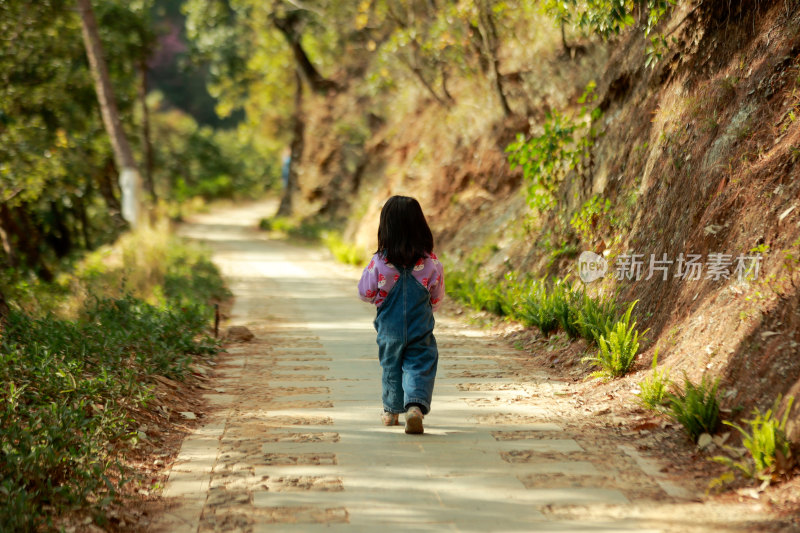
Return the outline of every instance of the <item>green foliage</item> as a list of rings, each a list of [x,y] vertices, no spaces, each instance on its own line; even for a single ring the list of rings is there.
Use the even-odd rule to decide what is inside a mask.
[[[643,26],[644,32],[647,36],[664,16],[669,8],[675,4],[676,0],[594,0],[587,2],[580,2],[576,0],[545,0],[543,5],[547,13],[552,16],[557,23],[571,24],[587,33],[594,33],[606,39],[614,35],[618,35],[626,28],[634,25],[636,21],[634,16],[638,10],[647,10],[647,19]]]
[[[780,395],[775,401],[772,408],[763,413],[756,408],[753,412],[754,418],[745,421],[748,428],[726,421],[722,422],[740,431],[743,438],[743,444],[751,456],[749,461],[734,461],[727,457],[714,457],[715,460],[740,471],[747,477],[755,477],[761,480],[774,480],[779,474],[788,472],[798,462],[792,455],[792,445],[786,435],[786,425],[795,398],[789,396],[783,418],[779,420],[775,417],[781,400]]]
[[[290,238],[312,242],[319,242],[326,233],[326,225],[311,219],[295,220],[287,217],[277,216],[276,217],[261,219],[258,226],[263,230],[276,232]]]
[[[615,301],[610,297],[601,295],[600,297],[594,298],[584,294],[582,298],[578,301],[577,317],[576,322],[580,336],[598,345],[599,341],[602,336],[608,336],[612,329],[617,317],[617,306]]]
[[[160,374],[180,380],[195,356],[216,353],[217,343],[203,334],[213,314],[208,302],[229,297],[217,270],[202,250],[176,240],[162,227],[126,234],[113,249],[101,250],[84,258],[73,275],[61,275],[55,284],[38,282],[11,291],[12,309],[0,340],[0,381],[7,385],[0,392],[0,439],[3,459],[0,463],[0,530],[32,530],[46,526],[48,521],[63,511],[87,507],[99,515],[131,473],[124,472],[113,451],[116,446],[136,438],[129,412],[142,406],[151,398],[149,383],[151,375]],[[51,295],[47,301],[35,299],[42,294]]]
[[[336,260],[346,264],[358,266],[363,264],[367,258],[364,249],[356,245],[345,242],[338,232],[329,231],[325,233],[323,237],[323,241],[333,255]]]
[[[468,261],[466,270],[448,269],[447,290],[448,295],[478,310],[483,310],[518,321],[527,326],[539,328],[544,335],[548,335],[560,328],[572,339],[582,337],[599,345],[601,336],[610,336],[617,326],[617,306],[613,299],[605,296],[593,297],[572,285],[565,279],[554,279],[549,285],[545,279],[520,278],[513,272],[507,273],[501,282],[493,282],[480,276],[476,262]],[[634,331],[629,321],[634,301],[620,320],[628,332],[637,342],[639,333]]]
[[[2,223],[11,247],[8,254],[0,248],[0,268],[11,264],[50,279],[58,263],[79,250],[89,249],[116,236],[122,224],[109,207],[115,201],[106,186],[114,187],[110,180],[111,149],[101,123],[95,91],[88,67],[76,9],[66,9],[62,1],[50,0],[31,2],[8,0],[0,3],[0,85],[0,202],[3,206]],[[96,4],[98,23],[107,24],[101,34],[123,122],[129,124],[137,87],[134,65],[148,41],[142,27],[143,8],[140,2],[121,13],[117,2],[103,1]]]
[[[584,361],[590,362],[602,368],[591,375],[594,377],[618,377],[626,374],[630,369],[634,361],[639,348],[639,333],[636,329],[636,321],[631,322],[631,313],[638,300],[631,303],[626,311],[610,329],[607,334],[601,335],[598,340],[599,350],[595,356],[585,357]]]
[[[131,297],[119,299],[99,299],[87,307],[81,320],[72,321],[46,316],[37,320],[15,310],[10,313],[0,345],[0,380],[8,385],[0,394],[0,434],[4,459],[0,464],[1,487],[0,509],[15,511],[0,513],[0,529],[27,529],[43,524],[42,506],[46,505],[56,512],[89,505],[93,502],[100,508],[119,488],[109,481],[108,470],[120,471],[109,451],[109,444],[134,437],[126,410],[143,404],[150,396],[146,378],[154,373],[181,378],[195,354],[208,354],[216,352],[216,344],[210,339],[196,337],[208,323],[209,309],[201,304],[157,307]]]
[[[570,223],[572,227],[584,242],[591,242],[595,236],[595,232],[601,220],[609,215],[611,208],[611,203],[609,199],[601,200],[600,195],[595,195],[584,203],[580,210],[573,214]],[[607,225],[611,224],[610,220]]]
[[[580,330],[578,324],[578,315],[580,303],[586,298],[584,292],[578,292],[574,286],[569,286],[565,280],[555,280],[551,289],[551,293],[552,311],[562,331],[566,333],[570,339],[574,339],[580,336]]]
[[[599,119],[601,112],[599,107],[590,108],[589,104],[596,100],[595,83],[590,82],[579,100],[582,105],[578,119],[572,118],[556,110],[547,113],[542,133],[526,139],[524,135],[518,134],[517,139],[505,148],[511,169],[521,167],[527,186],[527,202],[532,208],[542,211],[554,208],[556,200],[555,195],[561,183],[570,171],[575,170],[580,176],[589,172],[591,150],[598,135],[593,123]]]
[[[484,310],[502,316],[514,312],[499,284],[494,284],[477,276],[477,268],[473,266],[464,271],[456,270],[448,270],[447,279],[447,293],[452,297],[478,310]]]
[[[552,292],[548,292],[544,278],[531,281],[521,296],[519,309],[515,315],[525,326],[536,326],[541,331],[543,335],[548,336],[558,328],[559,323],[556,313],[556,303]]]
[[[256,198],[268,188],[277,186],[279,182],[279,155],[276,149],[258,148],[256,140],[243,130],[215,130],[207,126],[200,126],[190,115],[165,106],[160,94],[154,92],[149,98],[153,113],[151,118],[153,135],[157,141],[154,145],[155,178],[158,196],[181,203],[196,196],[209,200],[221,198]]]
[[[699,436],[703,433],[713,434],[719,426],[720,420],[720,410],[718,396],[719,378],[710,383],[704,374],[699,385],[694,384],[684,375],[684,390],[667,393],[667,398],[669,406],[669,415],[678,422],[683,425],[692,441],[696,442]]]
[[[522,168],[524,178],[528,182],[527,195],[529,206],[543,212],[555,206],[555,194],[561,181],[568,171],[578,165],[580,154],[574,147],[574,135],[577,125],[556,110],[547,114],[543,133],[526,140],[524,135],[518,134],[516,141],[507,146],[508,159],[512,170],[518,166]]]
[[[7,37],[0,41],[0,205],[0,219],[8,245],[0,250],[0,268],[14,267],[20,279],[31,274],[50,281],[84,253],[114,240],[126,226],[120,213],[117,173],[111,147],[100,117],[97,97],[87,61],[77,9],[67,9],[63,1],[47,0],[32,2],[9,0],[0,2],[0,33]],[[195,194],[207,198],[255,196],[278,179],[277,146],[256,143],[251,134],[235,131],[216,131],[200,127],[186,114],[161,104],[159,94],[151,94],[149,100],[154,179],[159,200],[182,202]],[[156,44],[156,25],[151,15],[156,0],[95,0],[93,5],[123,129],[128,133],[136,160],[145,161],[142,135],[143,115],[138,93],[142,83],[139,68],[150,60]]]
[[[640,391],[637,395],[642,405],[652,410],[660,410],[664,408],[665,402],[667,396],[668,388],[671,382],[669,376],[669,370],[657,371],[658,350],[656,349],[652,362],[652,374],[639,383]]]

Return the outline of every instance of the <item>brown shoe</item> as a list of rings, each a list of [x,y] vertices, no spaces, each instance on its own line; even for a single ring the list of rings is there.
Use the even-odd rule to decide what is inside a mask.
[[[384,411],[381,417],[382,421],[385,426],[392,426],[399,425],[399,414]]]
[[[410,434],[421,434],[424,432],[423,423],[423,415],[419,407],[413,406],[408,409],[405,415],[405,433]]]

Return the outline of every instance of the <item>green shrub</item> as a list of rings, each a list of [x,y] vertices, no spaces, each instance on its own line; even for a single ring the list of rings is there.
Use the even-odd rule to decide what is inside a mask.
[[[609,297],[603,296],[596,298],[592,298],[584,293],[577,302],[578,307],[576,323],[580,336],[595,344],[599,345],[599,339],[603,336],[608,336],[617,319],[617,309],[616,302]]]
[[[592,363],[602,368],[591,375],[594,377],[618,377],[627,373],[632,365],[639,348],[639,333],[636,329],[636,322],[631,322],[631,313],[638,300],[631,303],[626,312],[613,326],[607,335],[601,335],[599,339],[599,350],[595,356],[584,358],[584,361]]]
[[[527,183],[527,201],[530,207],[542,212],[554,208],[556,204],[555,194],[563,180],[573,171],[579,176],[585,176],[590,172],[592,147],[599,134],[594,125],[603,114],[599,106],[591,106],[597,100],[596,83],[593,81],[588,84],[578,101],[582,106],[576,116],[571,116],[555,110],[548,112],[540,135],[533,135],[528,139],[522,134],[518,134],[516,140],[508,145],[505,150],[511,170],[521,166],[524,179]]]
[[[789,472],[798,461],[792,455],[792,446],[785,433],[787,421],[795,398],[789,397],[783,418],[779,420],[773,416],[778,410],[781,399],[780,395],[775,401],[772,408],[762,414],[757,408],[753,410],[754,418],[744,421],[748,424],[748,429],[727,421],[722,422],[740,431],[743,438],[743,444],[751,456],[749,461],[734,461],[726,457],[714,457],[716,461],[726,464],[740,471],[747,477],[755,477],[762,480],[773,480],[781,473]]]
[[[538,327],[543,335],[548,336],[558,328],[558,321],[556,314],[555,302],[552,293],[548,292],[545,281],[542,279],[531,281],[522,296],[518,313],[522,323],[529,327],[534,326]]]
[[[700,384],[696,385],[684,376],[684,390],[668,393],[667,398],[669,406],[669,415],[686,429],[691,439],[695,442],[702,433],[713,434],[719,426],[720,420],[720,410],[718,396],[719,378],[710,384],[704,375]]]
[[[601,200],[600,195],[594,195],[584,203],[580,210],[574,213],[570,221],[571,226],[584,242],[591,242],[599,225],[604,229],[611,225],[611,220],[607,221],[603,224],[600,222],[608,217],[611,210],[611,203],[609,199]]]
[[[100,506],[114,496],[117,487],[108,480],[107,471],[117,469],[109,451],[109,443],[133,437],[127,412],[151,398],[146,377],[157,373],[178,378],[184,374],[194,354],[208,354],[217,350],[213,340],[197,336],[207,324],[207,307],[156,307],[131,297],[97,300],[79,321],[62,320],[51,316],[35,319],[15,310],[10,312],[0,344],[0,380],[7,385],[0,393],[0,437],[3,459],[0,463],[0,508],[9,511],[0,513],[0,530],[32,529],[43,525],[42,506],[48,505],[55,513],[94,503]]]
[[[671,383],[668,369],[660,372],[657,369],[658,350],[656,350],[651,364],[652,374],[639,383],[640,391],[637,395],[641,403],[646,407],[653,410],[660,410],[664,408],[669,385]]]
[[[574,339],[581,335],[578,324],[578,316],[579,304],[585,296],[583,292],[578,292],[573,286],[569,286],[565,280],[556,280],[551,290],[551,298],[553,313],[561,329],[567,334],[570,339]]]
[[[337,261],[347,264],[358,266],[363,265],[366,260],[366,254],[363,248],[353,244],[347,243],[343,240],[340,234],[336,232],[326,232],[323,237],[323,241]]]
[[[52,528],[52,520],[64,511],[85,507],[98,516],[117,492],[126,474],[114,455],[114,445],[137,437],[130,419],[131,410],[141,408],[151,397],[150,376],[158,374],[180,379],[196,356],[217,352],[217,343],[203,334],[213,314],[209,301],[223,299],[229,295],[215,266],[201,249],[151,229],[123,236],[114,248],[88,256],[73,275],[62,275],[60,298],[50,304],[20,307],[15,299],[0,338],[0,448],[0,531],[27,531]]]
[[[527,193],[528,205],[543,212],[555,206],[555,193],[564,176],[579,164],[582,152],[575,147],[574,131],[579,127],[577,122],[555,110],[547,114],[542,134],[528,139],[520,133],[515,142],[510,143],[506,149],[511,171],[518,166],[523,169],[523,175],[528,184]]]
[[[509,308],[506,294],[502,285],[478,278],[477,269],[474,265],[470,265],[467,270],[457,270],[449,271],[447,277],[447,291],[448,295],[478,310],[484,310],[497,315],[504,316]]]

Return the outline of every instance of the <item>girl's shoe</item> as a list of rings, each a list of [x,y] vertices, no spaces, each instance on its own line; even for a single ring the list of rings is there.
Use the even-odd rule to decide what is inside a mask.
[[[390,413],[386,411],[384,411],[381,416],[383,424],[386,426],[392,426],[399,425],[399,414],[394,413]]]
[[[424,432],[423,423],[423,414],[418,406],[412,406],[407,411],[405,415],[405,433],[410,434],[421,434]]]

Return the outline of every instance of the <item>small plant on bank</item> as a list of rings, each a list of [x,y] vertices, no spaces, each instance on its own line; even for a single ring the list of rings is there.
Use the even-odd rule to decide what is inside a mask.
[[[450,296],[478,310],[483,310],[503,316],[508,306],[505,302],[504,292],[501,286],[479,278],[477,274],[477,269],[473,266],[464,271],[458,270],[451,271],[447,277],[447,291]]]
[[[580,336],[598,345],[600,337],[608,335],[616,321],[617,311],[616,302],[611,298],[604,296],[593,298],[585,294],[583,294],[576,304],[578,306],[576,323]]]
[[[720,420],[720,411],[718,395],[719,378],[710,383],[704,375],[699,385],[694,384],[684,375],[684,390],[668,393],[667,398],[669,409],[669,416],[683,425],[693,442],[697,442],[698,437],[703,433],[713,434],[719,426]]]
[[[352,265],[359,266],[364,264],[366,260],[366,255],[363,249],[356,245],[344,241],[339,233],[335,232],[327,232],[323,237],[324,242],[336,260],[342,263]]]
[[[637,395],[642,405],[649,409],[659,411],[664,409],[670,381],[668,369],[660,372],[657,369],[658,351],[656,348],[651,365],[652,370],[652,374],[639,383],[640,391]]]
[[[571,340],[577,338],[580,334],[578,323],[578,304],[584,297],[583,293],[578,293],[573,287],[568,285],[566,280],[555,280],[551,292],[551,297],[553,313],[560,327],[568,336]]]
[[[795,397],[789,397],[784,415],[780,420],[775,417],[781,400],[780,395],[775,401],[772,408],[763,413],[757,409],[753,410],[754,418],[745,421],[748,429],[727,421],[723,423],[738,430],[743,438],[743,444],[750,455],[750,459],[737,461],[723,456],[716,456],[714,460],[741,472],[748,478],[756,478],[763,481],[771,481],[790,471],[798,460],[793,456],[791,443],[785,434],[786,426],[793,403]]]
[[[591,242],[595,236],[595,232],[602,219],[608,218],[611,210],[611,202],[608,198],[603,200],[599,195],[594,195],[584,203],[580,210],[574,213],[570,221],[572,227],[584,242]],[[606,221],[604,227],[609,225],[611,221]]]
[[[607,335],[600,336],[598,344],[600,349],[595,356],[584,358],[584,361],[590,362],[602,368],[590,375],[593,377],[618,377],[626,374],[632,365],[639,348],[639,333],[636,329],[636,321],[631,322],[631,313],[638,300],[631,303],[626,312],[614,325]]]
[[[544,279],[539,279],[530,283],[529,289],[523,294],[520,304],[519,317],[525,326],[534,326],[538,327],[543,335],[547,337],[558,328],[558,320],[556,317],[553,295],[548,293]]]

